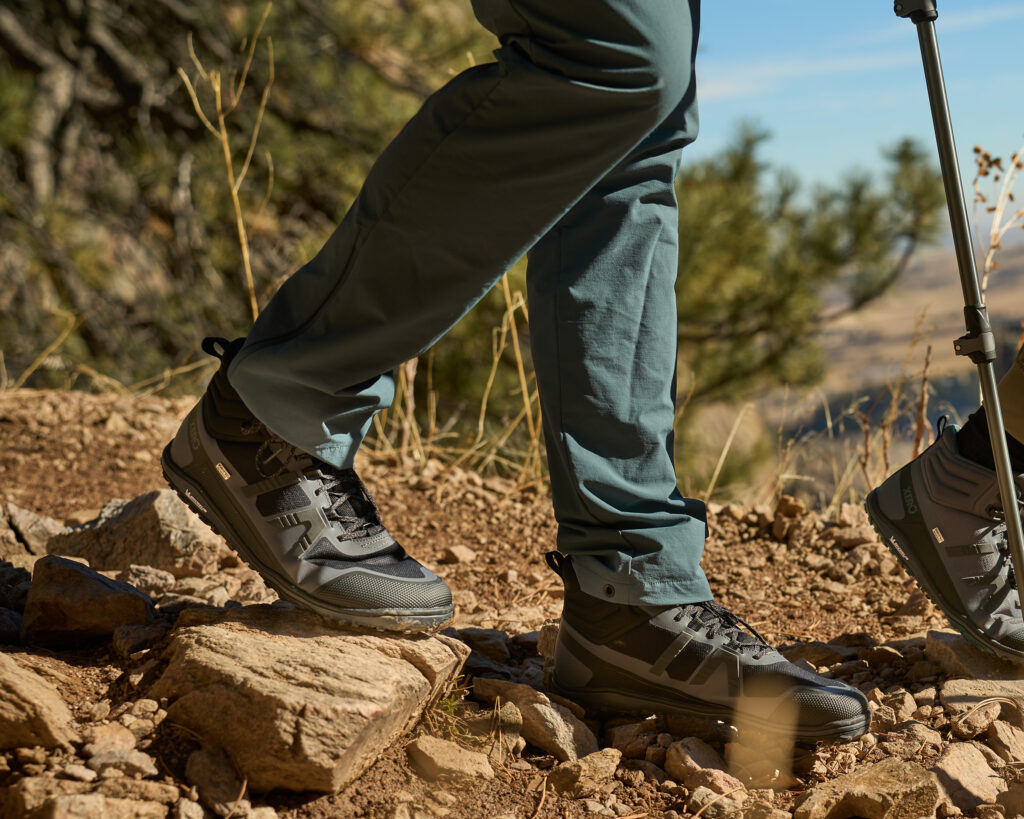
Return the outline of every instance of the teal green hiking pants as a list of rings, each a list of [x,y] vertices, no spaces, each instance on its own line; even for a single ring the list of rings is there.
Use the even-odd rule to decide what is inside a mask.
[[[500,40],[495,62],[468,69],[431,96],[377,160],[349,213],[318,255],[286,281],[257,320],[228,376],[252,412],[283,439],[337,466],[349,467],[374,414],[393,400],[395,365],[426,351],[472,307],[514,262],[527,252],[531,344],[542,408],[560,550],[571,556],[582,587],[587,593],[625,604],[668,604],[709,600],[712,595],[699,564],[705,536],[703,503],[682,497],[676,487],[672,442],[677,334],[674,284],[678,257],[678,221],[674,185],[682,148],[697,136],[694,63],[700,0],[473,0],[476,15]]]

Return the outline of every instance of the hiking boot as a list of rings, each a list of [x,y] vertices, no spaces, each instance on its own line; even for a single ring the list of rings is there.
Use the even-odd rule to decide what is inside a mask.
[[[180,497],[286,600],[332,618],[379,629],[415,631],[440,629],[453,615],[452,596],[445,582],[408,556],[381,523],[378,509],[354,470],[337,468],[301,451],[272,433],[250,412],[227,380],[227,367],[245,340],[205,339],[202,348],[222,361],[206,392],[162,454],[164,475]]]
[[[570,559],[554,551],[547,556],[549,565],[565,583],[564,607],[557,638],[551,690],[586,707],[604,711],[673,714],[734,724],[773,734],[787,734],[802,742],[856,739],[868,730],[871,714],[863,693],[841,682],[824,678],[789,662],[738,617],[712,601],[671,606],[634,606],[611,603],[581,592]]]
[[[957,445],[957,427],[940,420],[936,442],[868,495],[865,506],[877,532],[930,599],[943,611],[952,626],[971,642],[995,654],[1017,660],[1024,658],[1024,626],[995,472],[960,455]],[[1017,475],[1018,488],[1024,484],[1024,475]]]

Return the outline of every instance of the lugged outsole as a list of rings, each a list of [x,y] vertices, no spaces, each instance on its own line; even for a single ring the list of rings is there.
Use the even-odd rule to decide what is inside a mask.
[[[287,584],[281,582],[270,573],[262,569],[260,563],[226,525],[222,526],[215,522],[209,514],[197,504],[191,493],[199,494],[209,506],[213,506],[208,497],[194,484],[190,483],[188,492],[178,483],[185,480],[175,475],[173,462],[169,459],[170,443],[161,455],[161,468],[164,479],[179,498],[199,519],[224,540],[228,546],[270,586],[283,600],[337,622],[361,629],[368,629],[392,635],[397,633],[416,634],[434,634],[443,629],[454,617],[454,607],[443,615],[433,616],[418,616],[360,614],[318,606],[295,593]]]
[[[669,714],[707,722],[710,729],[720,734],[736,729],[734,718],[701,713],[659,700],[615,691],[576,691],[565,687],[552,680],[551,687],[552,691],[584,707],[588,712],[620,715],[624,713],[643,714]],[[822,726],[814,730],[802,729],[785,729],[766,722],[757,722],[749,726],[766,733],[791,733],[796,742],[809,745],[824,742],[847,742],[855,740],[867,732],[870,726],[870,715],[866,714],[859,717]],[[749,717],[741,721],[745,723],[751,721]]]
[[[989,644],[968,626],[959,622],[957,617],[943,601],[940,595],[932,589],[924,578],[925,574],[904,557],[892,542],[891,538],[902,540],[895,532],[887,533],[883,515],[880,509],[876,509],[877,503],[877,490],[873,490],[866,498],[864,505],[872,527],[888,550],[914,579],[918,586],[929,600],[943,612],[950,626],[974,646],[997,658],[1014,662],[1024,661],[1024,652],[1018,653],[1006,648],[998,649]]]

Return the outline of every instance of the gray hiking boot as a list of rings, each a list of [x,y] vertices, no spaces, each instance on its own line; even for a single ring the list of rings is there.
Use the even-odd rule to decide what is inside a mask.
[[[203,349],[221,359],[221,366],[205,393],[162,454],[164,476],[182,499],[273,587],[282,598],[326,616],[358,625],[391,630],[436,630],[453,616],[452,596],[445,582],[407,555],[381,523],[377,508],[353,469],[339,469],[293,447],[269,431],[251,414],[226,378],[227,367],[243,340],[205,339]]]
[[[549,565],[565,583],[564,607],[556,645],[551,687],[557,693],[587,707],[603,711],[672,714],[739,725],[769,733],[790,735],[800,742],[856,739],[868,730],[871,714],[864,694],[844,683],[824,678],[789,662],[738,617],[713,602],[668,606],[632,606],[610,603],[580,591],[570,559],[554,551],[547,556]]]
[[[946,425],[940,420],[937,442],[870,493],[865,504],[872,522],[883,540],[934,603],[944,612],[952,626],[970,641],[991,652],[1012,659],[1024,659],[1024,622],[1010,555],[995,472],[958,454],[956,425]],[[1017,487],[1024,486],[1024,475],[1016,476]]]

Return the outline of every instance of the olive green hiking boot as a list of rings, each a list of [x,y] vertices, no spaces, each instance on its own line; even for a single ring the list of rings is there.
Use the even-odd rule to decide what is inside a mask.
[[[936,443],[869,494],[865,506],[878,534],[928,596],[943,611],[952,626],[973,644],[1012,661],[1024,659],[1024,624],[1016,580],[1014,576],[995,472],[962,456],[957,447],[958,428],[940,421]],[[1024,483],[1024,475],[1016,475],[1019,500]]]
[[[451,592],[443,581],[408,555],[382,524],[377,507],[353,469],[339,469],[297,449],[270,431],[250,412],[227,380],[227,367],[244,340],[205,339],[202,348],[222,361],[206,392],[162,454],[163,474],[179,496],[285,599],[329,617],[372,628],[404,631],[437,630],[454,615]]]

